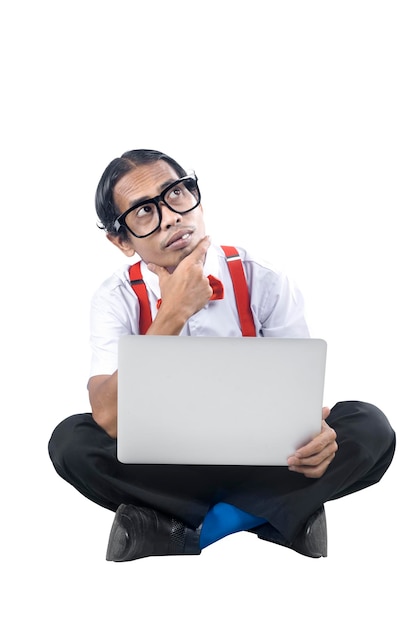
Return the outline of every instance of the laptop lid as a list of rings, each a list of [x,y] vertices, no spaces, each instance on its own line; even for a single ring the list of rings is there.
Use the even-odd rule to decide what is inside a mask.
[[[287,465],[287,457],[321,431],[322,409],[326,356],[326,342],[321,339],[293,339],[246,337],[207,337],[130,335],[122,337],[119,343],[117,452],[118,460],[124,463],[153,464]]]

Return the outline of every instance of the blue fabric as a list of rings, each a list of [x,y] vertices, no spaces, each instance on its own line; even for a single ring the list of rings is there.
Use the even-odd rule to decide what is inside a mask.
[[[248,530],[264,523],[266,520],[252,515],[239,509],[232,505],[221,502],[208,511],[203,523],[200,535],[200,548],[202,549],[228,535],[244,530]]]

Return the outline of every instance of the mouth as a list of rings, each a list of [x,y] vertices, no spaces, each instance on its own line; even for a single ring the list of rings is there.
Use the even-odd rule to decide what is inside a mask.
[[[171,236],[163,245],[163,249],[178,249],[187,246],[190,239],[192,235],[193,231],[192,229],[181,229]]]

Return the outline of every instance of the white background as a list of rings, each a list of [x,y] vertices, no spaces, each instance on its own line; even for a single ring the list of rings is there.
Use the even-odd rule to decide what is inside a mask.
[[[1,607],[9,624],[213,624],[366,624],[415,623],[416,505],[417,254],[415,215],[417,208],[417,19],[415,2],[391,1],[187,1],[24,1],[5,4],[0,15],[2,74],[1,119],[2,291],[2,567],[7,582]],[[244,245],[290,273],[304,292],[312,335],[325,338],[329,344],[325,404],[356,397],[378,405],[388,416],[398,435],[398,454],[380,484],[327,506],[329,558],[313,561],[245,533],[226,538],[197,557],[154,558],[123,564],[106,563],[105,552],[113,514],[90,503],[57,476],[47,456],[47,442],[54,426],[70,414],[89,410],[86,389],[89,365],[89,305],[92,292],[125,259],[95,226],[94,191],[104,167],[125,150],[146,147],[166,152],[199,175],[209,234],[221,243]]]

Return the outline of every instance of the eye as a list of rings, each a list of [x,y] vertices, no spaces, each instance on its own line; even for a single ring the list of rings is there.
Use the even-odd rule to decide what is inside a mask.
[[[151,204],[147,205],[142,205],[137,208],[134,212],[136,218],[143,218],[152,215],[155,210],[155,206]]]
[[[172,199],[177,199],[183,195],[184,194],[184,190],[183,186],[177,186],[170,190],[169,194],[169,198]]]

